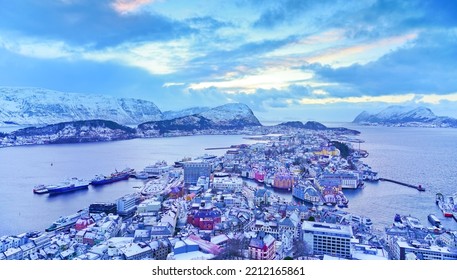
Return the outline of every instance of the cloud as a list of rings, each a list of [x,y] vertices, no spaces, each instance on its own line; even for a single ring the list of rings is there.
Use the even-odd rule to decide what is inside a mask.
[[[112,6],[117,12],[121,14],[125,14],[133,12],[137,10],[141,7],[151,3],[155,1],[153,0],[115,0],[112,4]]]
[[[260,89],[281,89],[286,88],[291,84],[306,81],[312,79],[312,74],[298,69],[267,69],[265,70],[261,70],[257,73],[251,73],[238,78],[233,78],[221,81],[193,83],[189,85],[189,89],[200,89],[213,87],[222,89],[228,92],[234,93],[238,92],[253,93]]]
[[[439,94],[445,94],[457,91],[457,84],[455,80],[457,74],[457,29],[451,30],[423,33],[407,47],[400,48],[385,55],[376,61],[371,62],[364,65],[356,64],[346,67],[336,68],[316,64],[305,66],[304,69],[312,69],[319,80],[343,85],[363,94],[370,95],[401,94],[413,92],[420,94],[434,93]]]
[[[174,40],[196,32],[185,23],[162,15],[150,12],[120,13],[113,9],[112,2],[107,0],[100,0],[96,1],[86,0],[60,2],[48,0],[37,1],[27,0],[23,1],[8,1],[2,4],[0,12],[1,31],[14,34],[18,37],[26,37],[41,38],[45,40],[63,41],[68,44],[87,47],[100,48],[117,45],[125,42],[158,41]],[[134,7],[147,2],[141,1],[121,1],[116,3],[124,7]]]

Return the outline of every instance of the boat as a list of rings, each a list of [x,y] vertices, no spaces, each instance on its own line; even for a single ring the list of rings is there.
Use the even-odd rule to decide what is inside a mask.
[[[429,214],[428,216],[428,220],[432,225],[436,227],[440,227],[441,225],[441,221],[433,214]]]
[[[401,218],[403,219],[403,220],[406,225],[413,229],[422,230],[426,229],[421,223],[419,219],[415,217],[409,216],[405,216]]]
[[[444,217],[449,218],[453,217],[453,208],[449,202],[449,201],[446,200],[443,194],[439,193],[437,193],[436,196],[436,203],[439,208],[442,212],[444,216]]]
[[[47,189],[46,185],[41,184],[39,185],[38,185],[33,188],[33,192],[36,194],[41,194],[48,193],[48,189]]]
[[[56,194],[70,192],[83,189],[87,189],[90,183],[90,182],[85,180],[76,178],[75,177],[55,185],[50,185],[46,187],[48,191],[49,194]]]
[[[137,179],[147,179],[149,178],[149,174],[148,173],[144,171],[139,171],[141,172],[136,172],[134,176]]]
[[[50,226],[44,231],[49,232],[64,229],[68,228],[75,224],[76,224],[77,220],[81,217],[82,212],[80,210],[79,212],[68,216],[62,216],[58,219]]]
[[[130,172],[123,171],[119,172],[115,171],[117,172],[115,172],[108,176],[100,175],[96,175],[94,179],[91,182],[92,185],[95,186],[103,185],[112,183],[123,180],[128,180],[130,176]]]

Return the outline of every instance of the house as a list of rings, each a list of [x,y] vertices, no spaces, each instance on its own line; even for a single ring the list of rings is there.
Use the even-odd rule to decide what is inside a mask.
[[[254,260],[271,260],[275,259],[276,255],[276,246],[275,242],[276,242],[275,238],[270,234],[266,234],[263,232],[258,232],[257,237],[251,238],[249,245],[249,257]]]

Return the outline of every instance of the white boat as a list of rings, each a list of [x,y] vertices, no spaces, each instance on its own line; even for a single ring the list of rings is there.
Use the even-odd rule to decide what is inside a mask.
[[[48,193],[48,190],[46,185],[40,184],[42,185],[38,185],[33,188],[33,192],[36,194],[41,194]]]

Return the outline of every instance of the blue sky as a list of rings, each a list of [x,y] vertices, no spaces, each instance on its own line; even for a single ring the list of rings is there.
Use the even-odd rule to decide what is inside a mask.
[[[60,91],[99,94],[146,99],[155,102],[161,110],[175,110],[195,106],[216,106],[231,102],[241,102],[249,105],[261,121],[309,120],[326,121],[350,121],[363,110],[376,112],[390,105],[425,106],[431,108],[436,114],[457,117],[457,1],[396,1],[378,0],[356,1],[330,1],[284,0],[272,1],[250,0],[217,1],[165,0],[23,0],[19,1],[1,1],[0,20],[0,85],[42,87]]]

